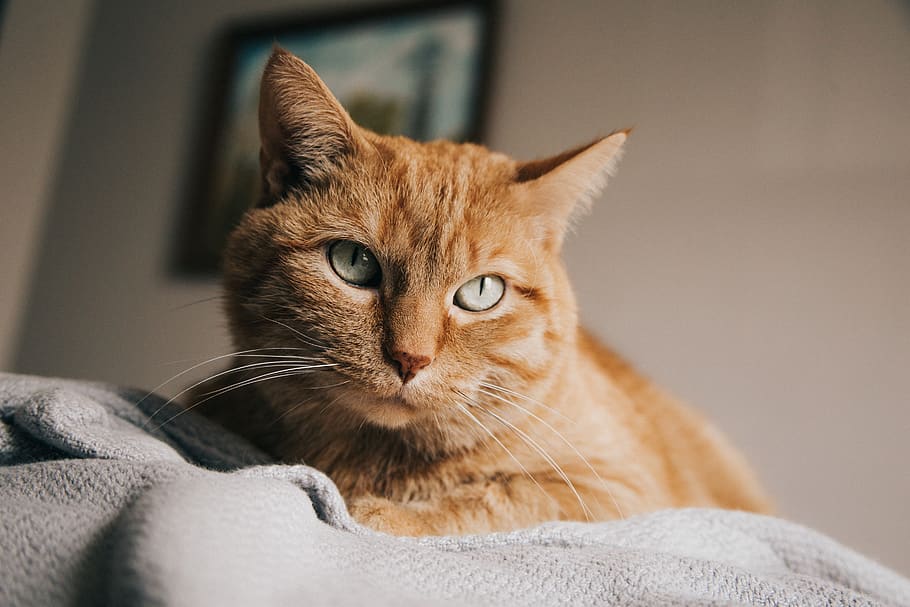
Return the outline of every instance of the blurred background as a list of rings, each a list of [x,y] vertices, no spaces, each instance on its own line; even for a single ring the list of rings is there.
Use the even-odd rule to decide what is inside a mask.
[[[910,3],[898,0],[736,1],[593,1],[503,0],[493,36],[483,142],[522,159],[548,155],[621,127],[636,126],[618,175],[566,247],[585,323],[663,385],[706,412],[745,452],[777,500],[782,516],[810,525],[906,574],[910,574],[910,211]],[[103,380],[151,389],[194,361],[230,351],[213,279],[174,273],[173,258],[199,178],[202,128],[209,121],[219,33],[229,24],[337,8],[374,6],[369,2],[263,0],[177,1],[69,0],[65,2],[6,0],[0,37],[0,368],[10,371]]]

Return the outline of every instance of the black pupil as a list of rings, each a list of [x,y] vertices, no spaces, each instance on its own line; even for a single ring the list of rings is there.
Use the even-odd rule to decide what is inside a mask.
[[[381,271],[377,261],[369,249],[357,242],[342,240],[334,243],[329,250],[330,263],[336,274],[351,284],[364,287],[374,287],[379,284],[381,277]]]

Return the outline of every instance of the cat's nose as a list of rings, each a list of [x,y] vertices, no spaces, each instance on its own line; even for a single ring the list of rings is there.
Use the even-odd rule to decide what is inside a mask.
[[[396,362],[398,366],[398,371],[403,383],[406,384],[415,376],[417,372],[426,367],[434,360],[431,356],[411,353],[400,350],[394,350],[389,354]]]

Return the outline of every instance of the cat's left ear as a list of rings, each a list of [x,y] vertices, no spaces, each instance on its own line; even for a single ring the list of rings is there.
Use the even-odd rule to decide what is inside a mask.
[[[604,189],[622,154],[622,147],[632,129],[625,129],[611,134],[588,144],[549,158],[521,163],[517,167],[514,187],[520,190],[519,195],[524,198],[525,210],[542,219],[547,236],[558,248],[573,217],[588,210],[594,198]]]

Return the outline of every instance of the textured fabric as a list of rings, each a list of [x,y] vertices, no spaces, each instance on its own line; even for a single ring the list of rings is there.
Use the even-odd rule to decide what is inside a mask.
[[[0,374],[0,605],[496,605],[910,605],[910,581],[809,529],[771,517],[707,509],[672,510],[610,523],[550,523],[528,530],[480,536],[407,539],[373,533],[351,520],[333,483],[321,473],[305,466],[273,465],[261,452],[203,419],[168,405],[154,419],[173,419],[161,428],[145,422],[164,402],[137,392],[95,384]]]

